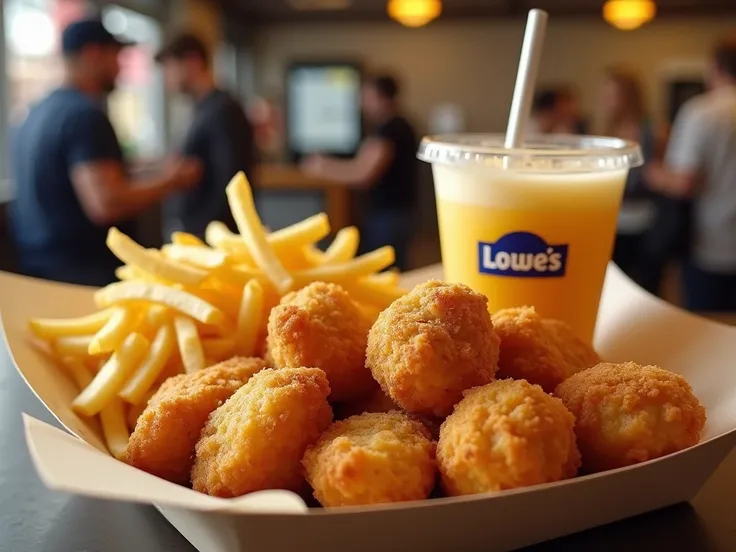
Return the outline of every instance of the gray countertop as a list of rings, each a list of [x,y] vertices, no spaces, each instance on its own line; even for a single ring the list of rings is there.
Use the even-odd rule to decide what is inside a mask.
[[[195,550],[153,507],[83,498],[46,489],[38,478],[29,458],[22,429],[21,412],[25,412],[44,421],[58,425],[17,374],[4,345],[0,345],[0,469],[0,552],[191,552]],[[704,552],[736,551],[736,451],[730,455],[692,503],[679,505],[530,548],[525,552],[629,552],[658,550]],[[387,551],[392,549],[387,535]]]

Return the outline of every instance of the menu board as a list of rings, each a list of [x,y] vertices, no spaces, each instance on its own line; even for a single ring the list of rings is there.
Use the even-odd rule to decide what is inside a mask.
[[[360,143],[362,130],[361,124],[360,99],[361,74],[357,65],[336,63],[321,64],[315,63],[301,63],[291,65],[287,74],[287,146],[293,157],[297,158],[314,153],[349,156],[356,151]]]

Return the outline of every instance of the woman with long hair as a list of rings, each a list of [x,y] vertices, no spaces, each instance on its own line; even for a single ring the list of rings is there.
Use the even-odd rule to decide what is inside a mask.
[[[645,237],[653,225],[656,215],[656,206],[644,180],[644,171],[642,167],[630,170],[619,219],[613,260],[626,274],[653,293],[658,293],[664,264],[649,258],[644,253],[644,245]],[[606,70],[602,98],[602,105],[605,110],[604,121],[604,134],[640,143],[645,163],[652,160],[659,154],[657,140],[645,106],[643,89],[640,80],[636,74],[623,67],[611,67]]]

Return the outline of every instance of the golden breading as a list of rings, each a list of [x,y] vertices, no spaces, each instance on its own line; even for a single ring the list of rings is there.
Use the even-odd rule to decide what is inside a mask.
[[[437,460],[445,492],[451,496],[497,491],[551,482],[574,477],[580,465],[580,456],[575,441],[573,416],[558,399],[546,394],[540,387],[521,380],[497,380],[490,384],[467,391],[464,398],[441,426],[437,452]]]
[[[150,400],[137,422],[128,444],[126,462],[142,470],[179,484],[188,484],[190,472],[193,462],[195,447],[208,416],[219,406],[248,381],[251,376],[266,367],[265,361],[259,358],[248,358],[236,357],[197,372],[175,376],[166,380]]]
[[[532,306],[499,310],[492,317],[495,330],[501,339],[498,378],[524,379],[533,384],[539,384],[546,392],[552,392],[557,385],[573,374],[597,364],[600,360],[593,348],[577,337],[566,323],[558,320],[542,318]]]
[[[299,492],[304,482],[301,460],[307,447],[315,442],[332,421],[332,412],[327,400],[330,390],[326,376],[322,370],[315,368],[287,368],[276,370],[262,370],[211,415],[196,446],[196,456],[191,476],[194,489],[217,497],[233,497],[260,490],[271,489],[286,489]]]
[[[318,282],[285,296],[279,305],[271,311],[268,326],[268,342],[269,354],[276,367],[312,366],[322,369],[327,375],[331,390],[330,400],[335,402],[348,401],[370,394],[377,386],[365,364],[365,352],[370,322],[339,285]]]
[[[398,406],[385,394],[381,388],[377,386],[373,393],[367,396],[357,400],[345,403],[339,403],[333,404],[333,409],[336,419],[344,419],[353,416],[365,413],[385,413],[394,410],[400,410]]]
[[[571,377],[558,386],[555,393],[576,417],[576,434],[583,460],[583,468],[590,473],[634,464],[663,456],[698,444],[706,419],[705,410],[693,394],[690,386],[682,376],[656,366],[643,366],[629,362],[621,364],[602,363]]]
[[[384,391],[397,405],[409,412],[445,418],[462,396],[464,389],[492,382],[497,368],[499,340],[487,309],[487,299],[464,285],[429,281],[414,288],[411,292],[397,300],[380,314],[368,336],[367,365]]]
[[[368,413],[335,422],[305,454],[303,461],[308,481],[314,489],[314,495],[321,504],[328,507],[373,504],[427,499],[434,486],[436,468],[434,456],[434,444],[428,431],[422,424],[399,412],[393,411],[389,413]]]

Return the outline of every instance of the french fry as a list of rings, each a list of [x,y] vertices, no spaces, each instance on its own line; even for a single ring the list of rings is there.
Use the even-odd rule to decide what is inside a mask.
[[[238,235],[232,233],[224,223],[217,221],[213,221],[208,224],[205,231],[205,241],[212,247],[220,250],[226,253],[241,262],[253,262],[247,246]]]
[[[156,251],[155,253],[142,247],[130,238],[115,228],[111,228],[108,233],[107,246],[121,261],[157,278],[186,285],[199,285],[207,276],[207,272],[203,270],[180,263],[166,259]]]
[[[112,315],[107,322],[95,335],[89,345],[88,352],[91,355],[97,355],[108,352],[114,351],[118,346],[133,329],[139,318],[139,312],[132,308],[117,307],[114,311]]]
[[[217,360],[222,360],[231,355],[235,347],[235,340],[232,338],[222,337],[220,338],[216,338],[202,339],[202,346],[205,356]]]
[[[172,310],[163,305],[154,303],[145,305],[144,311],[139,321],[137,331],[143,335],[148,339],[153,339],[160,327],[171,321],[172,317]]]
[[[103,434],[108,448],[111,454],[120,461],[125,459],[130,434],[127,425],[126,415],[123,401],[117,397],[113,397],[109,403],[101,410],[100,417]]]
[[[186,245],[165,245],[162,250],[166,258],[175,261],[209,271],[222,267],[227,261],[227,254],[218,250],[200,246]]]
[[[320,266],[293,273],[293,277],[296,287],[302,287],[314,281],[320,281],[331,282],[339,284],[372,274],[385,268],[394,262],[395,256],[393,247],[386,246],[346,262]]]
[[[245,285],[238,318],[236,332],[237,338],[237,348],[239,353],[244,356],[253,356],[255,352],[257,337],[263,322],[263,317],[264,291],[257,280],[252,280]]]
[[[201,342],[199,338],[197,327],[191,318],[180,316],[174,318],[175,332],[180,354],[184,368],[187,373],[192,373],[204,369],[205,365],[204,355]]]
[[[124,385],[129,376],[133,372],[148,350],[149,342],[141,335],[137,333],[131,333],[99,371],[92,381],[75,399],[72,404],[73,411],[86,416],[93,416],[98,413],[110,403]]]
[[[52,342],[52,349],[55,355],[60,358],[68,357],[73,358],[83,358],[89,355],[88,350],[91,343],[94,338],[94,335],[86,335],[84,336],[64,336],[57,339]]]
[[[118,394],[124,400],[132,404],[138,404],[145,396],[165,366],[174,351],[175,345],[174,329],[168,324],[159,328],[144,358]]]
[[[237,264],[239,265],[226,266],[214,272],[212,277],[206,281],[204,285],[208,285],[212,284],[215,289],[218,289],[217,281],[234,287],[238,287],[242,292],[242,287],[249,281],[256,278],[262,284],[271,285],[269,280],[261,270],[244,264]]]
[[[220,291],[202,287],[200,288],[188,288],[186,291],[199,298],[207,302],[222,311],[234,321],[238,313],[239,297],[231,296]]]
[[[305,246],[311,245],[327,236],[330,231],[329,219],[325,213],[319,213],[301,221],[266,235],[266,241],[278,256],[283,256],[287,253],[297,251]],[[207,243],[214,247],[233,254],[244,262],[253,263],[254,261],[249,248],[245,246],[242,237],[232,233],[223,222],[214,221],[208,225],[205,236]]]
[[[172,242],[174,245],[193,246],[198,246],[203,247],[207,245],[201,239],[194,235],[186,232],[176,231],[172,233]]]
[[[264,273],[281,293],[285,293],[290,290],[294,282],[293,278],[287,271],[268,243],[264,229],[256,211],[250,186],[243,172],[239,172],[227,186],[226,192],[232,213],[242,237],[255,263]]]
[[[365,277],[364,281],[380,285],[391,286],[398,286],[400,280],[400,276],[397,270],[389,270],[384,272],[377,274]]]
[[[114,397],[108,405],[100,411],[100,419],[103,433],[108,449],[115,458],[121,460],[125,458],[129,436],[126,417],[122,401]],[[66,357],[61,360],[63,365],[72,376],[80,389],[83,390],[93,382],[93,375],[80,359]]]
[[[69,374],[72,376],[80,391],[84,390],[93,380],[92,372],[87,367],[82,360],[77,357],[61,357],[61,363]]]
[[[61,319],[33,319],[29,322],[29,326],[33,334],[42,339],[51,339],[64,336],[74,336],[94,334],[104,326],[114,311],[108,309],[100,311],[96,313],[77,318]]]
[[[354,258],[357,252],[359,243],[359,232],[356,227],[352,226],[341,229],[337,233],[334,239],[321,258],[321,264],[344,263]]]
[[[146,301],[167,306],[181,313],[189,316],[205,324],[216,325],[224,323],[225,319],[224,313],[214,306],[200,298],[186,291],[151,282],[131,281],[113,283],[95,292],[95,302],[100,307],[108,307],[115,304],[133,301]]]
[[[296,251],[307,245],[311,245],[328,235],[330,231],[329,221],[326,213],[319,213],[301,221],[267,235],[267,242],[278,254],[290,251]]]
[[[339,283],[357,303],[372,305],[382,309],[388,306],[394,301],[407,293],[407,291],[401,288],[382,285],[362,279],[357,281],[347,281]]]
[[[164,284],[169,286],[170,282],[162,278],[157,277],[143,271],[136,267],[129,265],[124,265],[115,269],[115,274],[118,279],[122,281],[136,281],[138,280]]]

